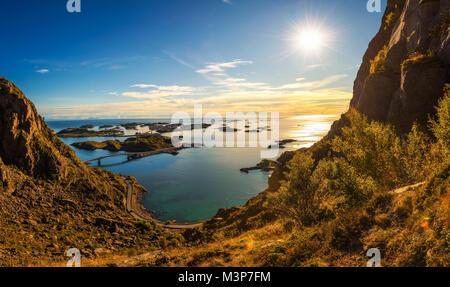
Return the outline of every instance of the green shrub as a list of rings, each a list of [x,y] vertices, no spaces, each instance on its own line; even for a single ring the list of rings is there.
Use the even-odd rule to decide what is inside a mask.
[[[326,202],[334,213],[344,212],[356,206],[359,206],[368,200],[377,186],[370,176],[367,176],[358,172],[355,168],[342,158],[335,158],[330,160],[322,160],[318,165],[311,178],[311,189],[315,190],[321,202]]]
[[[370,73],[373,74],[377,73],[381,73],[385,72],[385,62],[388,50],[388,46],[386,44],[378,53],[373,60],[370,60]]]
[[[444,95],[440,101],[438,107],[436,108],[437,110],[436,120],[431,120],[431,128],[439,144],[444,148],[446,152],[448,157],[448,152],[450,149],[450,89],[450,84],[446,84],[444,88]]]
[[[359,216],[353,212],[350,212],[345,215],[341,216],[332,222],[330,245],[335,248],[342,251],[353,251],[362,248],[362,243],[360,239],[363,228],[362,228]]]
[[[289,218],[296,220],[296,222],[306,225],[310,225],[314,220],[315,211],[317,210],[318,202],[315,190],[310,188],[310,180],[314,165],[314,161],[310,153],[298,152],[288,164],[289,172],[287,172],[285,176],[286,180],[282,182],[279,192],[269,195],[267,206],[276,213]]]

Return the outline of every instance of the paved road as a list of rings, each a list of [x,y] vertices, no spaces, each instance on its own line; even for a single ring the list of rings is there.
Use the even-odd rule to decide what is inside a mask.
[[[132,185],[129,181],[124,178],[124,179],[127,183],[128,187],[127,196],[127,203],[126,201],[127,210],[133,217],[139,220],[148,220],[151,218],[145,218],[136,213],[133,204],[133,187]],[[188,224],[172,224],[168,225],[164,224],[161,222],[157,221],[157,225],[165,228],[172,229],[192,229],[198,227],[202,225],[202,223]]]

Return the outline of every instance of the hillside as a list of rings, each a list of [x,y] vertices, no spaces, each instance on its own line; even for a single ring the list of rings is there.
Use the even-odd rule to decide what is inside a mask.
[[[137,249],[160,248],[160,242],[166,242],[166,236],[176,241],[176,236],[167,234],[156,226],[154,222],[140,222],[129,216],[124,205],[128,185],[124,179],[110,172],[99,169],[89,168],[80,161],[72,150],[62,142],[46,124],[43,118],[38,115],[34,106],[15,85],[0,76],[0,266],[40,265],[47,261],[66,260],[65,251],[73,247],[82,250],[83,256],[88,258],[113,252],[117,254],[135,254]],[[130,180],[136,190],[143,188]]]

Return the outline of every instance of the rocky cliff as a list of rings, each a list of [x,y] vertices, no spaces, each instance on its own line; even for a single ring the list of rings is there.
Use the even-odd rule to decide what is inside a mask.
[[[407,132],[415,121],[426,123],[428,118],[428,114],[433,113],[438,99],[442,96],[444,83],[449,82],[450,48],[450,1],[444,0],[388,0],[387,6],[380,29],[369,45],[354,83],[354,94],[350,106],[367,115],[370,119],[393,124],[399,132]]]
[[[92,257],[99,253],[126,250],[130,248],[145,248],[157,244],[159,236],[164,233],[152,222],[138,222],[128,215],[124,204],[129,182],[136,191],[141,188],[132,178],[127,182],[123,178],[106,171],[88,167],[77,158],[73,150],[62,142],[46,124],[43,118],[39,116],[34,106],[14,84],[0,77],[0,266],[45,265],[45,261],[65,261],[65,251],[71,248],[77,248],[81,250],[84,258]]]

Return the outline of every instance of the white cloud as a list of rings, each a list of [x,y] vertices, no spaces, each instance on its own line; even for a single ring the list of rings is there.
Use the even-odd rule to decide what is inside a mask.
[[[138,92],[134,91],[122,92],[122,96],[134,98],[145,99],[152,99],[166,97],[188,95],[192,95],[195,91],[199,91],[201,89],[187,86],[179,86],[175,85],[171,86],[161,86],[153,84],[136,84],[131,86],[132,88],[151,89],[146,92]]]
[[[45,74],[50,72],[50,70],[48,69],[39,69],[41,70],[37,70],[36,72],[41,74]]]
[[[318,81],[304,82],[304,78],[300,78],[296,79],[297,83],[288,84],[277,87],[275,89],[279,90],[294,89],[299,89],[310,90],[319,89],[329,85],[349,76],[345,74],[339,74],[337,75],[330,76]]]
[[[196,72],[201,74],[205,74],[213,72],[224,72],[225,70],[226,69],[235,68],[240,65],[250,64],[254,63],[252,61],[248,61],[239,59],[237,59],[230,62],[214,63],[209,63],[202,69],[196,71]]]
[[[246,79],[242,78],[227,78],[225,79],[218,79],[213,81],[213,85],[221,86],[229,88],[268,88],[269,86],[268,84],[261,82],[248,82]]]
[[[124,92],[123,91],[122,96],[134,98],[145,99],[149,99],[166,97],[175,96],[188,95],[192,94],[190,92],[180,91],[166,91],[150,90],[152,91],[144,92]]]
[[[135,87],[144,89],[147,88],[153,88],[160,91],[179,91],[192,92],[196,89],[195,88],[187,86],[176,86],[178,85],[171,86],[161,86],[153,84],[136,84],[131,86],[131,87]]]
[[[305,68],[309,70],[310,70],[326,66],[325,64],[312,64],[305,67]]]
[[[231,0],[222,0],[222,2],[227,4],[231,4]]]

